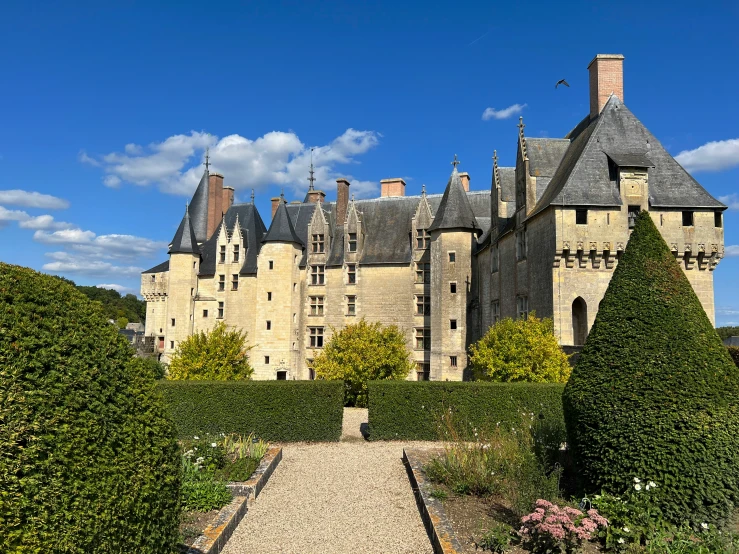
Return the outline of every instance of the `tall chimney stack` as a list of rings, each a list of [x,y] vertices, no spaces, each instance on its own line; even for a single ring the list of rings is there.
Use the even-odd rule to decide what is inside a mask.
[[[612,93],[616,95],[623,103],[624,99],[623,74],[623,64],[624,56],[619,54],[598,54],[590,63],[588,67],[589,71],[590,93],[590,118],[593,119],[599,115]]]
[[[234,199],[234,187],[223,186],[222,210],[223,214],[224,214],[229,210],[233,203]]]
[[[350,184],[348,180],[340,177],[337,181],[337,190],[336,213],[336,225],[345,225],[346,220],[349,196],[349,188]]]
[[[381,197],[392,197],[405,196],[405,192],[406,182],[401,178],[392,178],[388,179],[384,179],[380,181],[381,185]]]
[[[213,172],[209,174],[208,201],[208,213],[207,236],[211,237],[213,233],[221,222],[224,211],[223,206],[223,187],[224,175]]]
[[[461,172],[463,173],[459,173],[459,176],[463,187],[466,192],[469,192],[470,188],[470,178],[469,173],[465,172]]]
[[[281,199],[280,197],[275,197],[271,198],[271,218],[274,219],[274,216],[279,206]]]

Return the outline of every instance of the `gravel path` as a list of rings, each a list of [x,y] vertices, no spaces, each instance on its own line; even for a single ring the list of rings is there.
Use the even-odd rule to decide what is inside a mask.
[[[252,505],[224,549],[222,554],[289,553],[311,554],[355,553],[400,554],[430,554],[432,549],[419,515],[402,460],[402,451],[405,446],[423,447],[424,443],[365,442],[358,427],[367,420],[367,409],[345,409],[342,443],[283,444],[283,459],[256,502]]]

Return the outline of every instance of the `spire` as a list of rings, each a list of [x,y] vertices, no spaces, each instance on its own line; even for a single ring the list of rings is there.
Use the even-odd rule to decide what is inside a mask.
[[[500,188],[501,184],[499,169],[498,163],[497,150],[494,150],[493,161],[493,177],[494,183],[496,188]]]
[[[280,201],[269,228],[262,242],[280,242],[295,243],[303,245],[303,243],[296,233],[292,222],[288,213],[287,206],[284,200],[284,191],[280,196]]]
[[[528,159],[527,152],[527,148],[524,131],[525,125],[523,122],[523,116],[519,116],[519,122],[518,126],[519,130],[519,140],[521,148],[522,154],[524,160]]]
[[[452,162],[453,170],[433,221],[428,230],[461,229],[473,231],[479,234],[481,230],[478,224],[457,170],[458,161],[456,155],[454,161]]]
[[[169,254],[182,253],[190,253],[195,254],[199,253],[197,242],[191,222],[189,206],[187,204],[185,213],[181,222],[176,232],[169,249]]]
[[[209,171],[207,166],[196,190],[192,197],[189,207],[191,222],[198,243],[204,243],[209,237],[207,236],[208,218]]]
[[[311,151],[311,162],[310,166],[309,175],[310,175],[308,179],[310,184],[309,185],[309,191],[313,191],[314,189],[314,182],[315,182],[313,160],[313,152],[314,148],[312,146]]]

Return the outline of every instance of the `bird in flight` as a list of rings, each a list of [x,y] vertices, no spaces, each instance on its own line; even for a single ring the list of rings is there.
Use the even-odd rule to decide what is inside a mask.
[[[559,88],[558,87],[561,83],[569,88],[570,86],[565,79],[561,79],[556,83],[555,88]]]

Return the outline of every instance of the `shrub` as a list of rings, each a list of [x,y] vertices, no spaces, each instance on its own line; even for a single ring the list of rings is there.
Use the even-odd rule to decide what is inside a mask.
[[[140,373],[154,380],[162,379],[165,375],[165,369],[163,364],[154,358],[147,357],[145,358],[135,358],[134,364],[138,366]]]
[[[247,382],[161,381],[157,383],[164,396],[180,437],[190,438],[194,435],[207,434],[253,434],[270,441],[338,441],[341,435],[343,412],[344,384],[339,381],[251,381]]]
[[[739,347],[727,347],[728,351],[735,365],[739,366]]]
[[[470,364],[476,379],[509,382],[552,382],[563,383],[567,381],[571,371],[567,356],[560,346],[554,334],[553,320],[549,319],[538,319],[533,312],[525,319],[517,319],[505,318],[489,328],[486,334],[470,347]]]
[[[383,326],[379,323],[368,323],[363,319],[356,324],[347,326],[340,330],[334,330],[331,338],[324,347],[323,351],[313,360],[312,365],[318,379],[343,380],[345,384],[345,405],[352,406],[367,407],[367,383],[371,380],[402,380],[407,377],[413,366],[407,349],[405,337],[395,325]]]
[[[254,370],[249,363],[248,352],[254,347],[246,345],[247,336],[245,332],[234,329],[229,330],[225,323],[219,322],[210,332],[201,331],[193,334],[179,344],[170,362],[168,378],[174,380],[249,380]]]
[[[520,425],[522,414],[532,414],[556,425],[563,426],[562,396],[563,384],[451,382],[375,381],[369,383],[369,420],[370,440],[439,440],[440,420],[443,413],[451,408],[458,422],[465,424],[467,429],[495,426],[499,422],[510,427]]]
[[[598,537],[598,529],[607,529],[609,522],[599,514],[597,510],[591,509],[586,513],[571,507],[561,507],[540,498],[536,503],[536,507],[534,512],[521,518],[522,525],[519,531],[525,542],[535,552],[573,552],[580,548],[583,541],[589,541]]]
[[[173,427],[152,381],[139,375],[129,344],[106,319],[101,308],[64,281],[23,268],[0,263],[0,528],[0,552],[108,553],[113,552],[170,553],[178,538],[181,464]]]
[[[629,487],[634,477],[651,479],[661,484],[654,498],[670,522],[679,523],[688,519],[692,524],[725,522],[739,493],[739,372],[710,322],[690,284],[647,212],[638,216],[635,229],[612,278],[580,358],[565,389],[563,399],[570,447],[585,491],[618,493]]]

